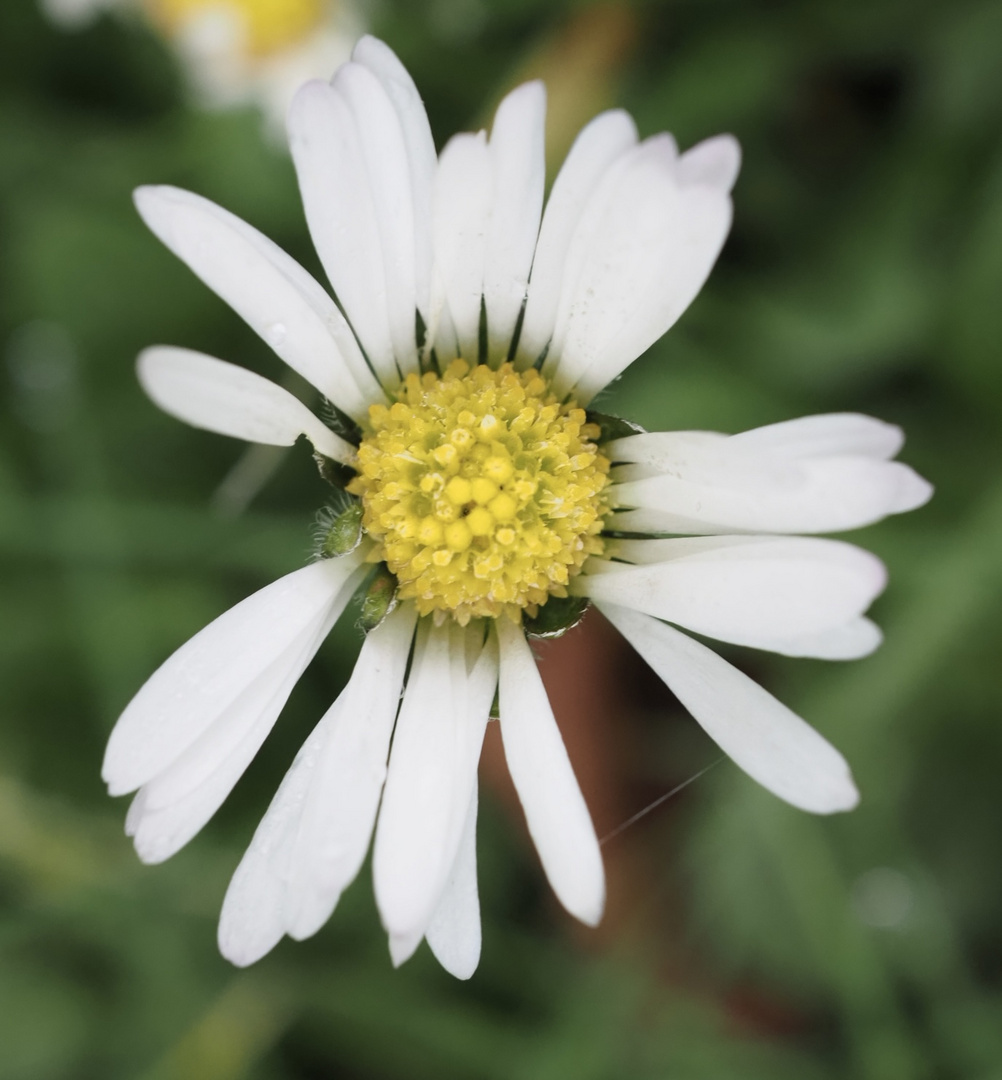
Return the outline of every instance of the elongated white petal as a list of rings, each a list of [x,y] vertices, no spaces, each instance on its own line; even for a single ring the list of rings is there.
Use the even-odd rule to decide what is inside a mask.
[[[620,188],[640,161],[653,155],[660,155],[664,169],[671,170],[677,157],[677,147],[671,134],[664,133],[657,137],[627,149],[607,167],[584,202],[569,241],[552,339],[542,371],[552,379],[563,364],[565,341],[572,316],[579,305],[575,302],[580,294],[579,282],[589,255],[601,241],[606,220],[619,196]],[[560,384],[572,385],[582,370],[582,363],[575,363]]]
[[[369,845],[385,773],[391,731],[396,714],[416,615],[411,605],[402,605],[367,637],[347,687],[318,724],[291,766],[232,880],[224,902],[219,929],[220,952],[241,967],[260,959],[286,933],[300,940],[316,932],[330,916],[342,892],[357,874]]]
[[[403,373],[416,369],[416,350],[415,225],[409,154],[399,116],[383,84],[367,67],[358,63],[347,63],[338,70],[332,81],[333,88],[347,106],[354,122],[361,167],[365,176],[379,238],[383,275],[386,291],[386,315],[398,369]]]
[[[802,809],[819,814],[853,809],[859,798],[846,761],[823,737],[756,683],[700,643],[648,616],[603,603],[598,607],[622,633],[719,746],[744,771],[778,797]]]
[[[823,632],[782,639],[763,639],[756,643],[756,647],[791,657],[806,657],[829,660],[855,660],[871,655],[882,643],[883,637],[879,628],[869,619],[861,617]]]
[[[473,793],[455,862],[445,889],[426,932],[428,944],[441,965],[453,976],[465,980],[471,977],[479,962],[482,938],[477,878],[476,844],[477,786],[475,781]]]
[[[742,453],[772,453],[791,458],[838,456],[857,456],[888,460],[895,457],[904,444],[904,434],[899,427],[865,415],[849,413],[833,413],[808,416],[761,427],[729,437],[727,446]]]
[[[760,647],[775,639],[789,639],[825,633],[859,617],[886,584],[886,573],[881,562],[869,552],[838,541],[809,538],[725,537],[638,541],[632,547],[649,546],[650,556],[663,560],[631,566],[606,563],[602,574],[581,574],[571,586],[578,593],[643,612],[720,640]]]
[[[559,355],[556,384],[558,391],[573,390],[578,400],[585,403],[656,340],[677,320],[701,288],[720,250],[731,223],[731,202],[720,176],[681,176],[674,143],[668,136],[656,136],[625,156],[620,168],[610,169],[587,205],[568,253],[568,264],[578,268],[574,279],[565,279],[557,321],[555,347]]]
[[[585,205],[601,179],[613,162],[637,143],[636,127],[631,117],[621,109],[596,116],[579,134],[558,174],[546,205],[534,258],[519,346],[519,354],[531,365],[543,353],[554,332],[569,244]]]
[[[441,306],[447,304],[462,355],[475,362],[477,355],[485,260],[492,196],[492,168],[485,135],[481,133],[456,135],[444,146],[435,180],[433,220],[434,268],[432,314],[432,332],[437,336]]]
[[[186,751],[162,772],[141,787],[130,806],[126,821],[126,834],[132,837],[138,855],[146,863],[160,863],[174,854],[199,832],[221,805],[262,745],[295,685],[332,625],[334,617],[317,623],[302,635],[299,642],[263,672],[241,695]]]
[[[378,378],[389,387],[399,380],[389,313],[382,236],[363,147],[350,108],[328,82],[312,81],[300,88],[291,105],[288,120],[290,144],[310,233],[331,284]]]
[[[429,310],[432,254],[431,225],[432,195],[437,159],[433,137],[425,108],[413,80],[393,51],[380,40],[367,35],[360,39],[353,52],[353,59],[373,72],[380,80],[398,115],[406,144],[414,210],[415,290],[417,305],[427,323]]]
[[[624,531],[711,533],[742,532],[827,532],[858,527],[923,504],[932,494],[931,486],[906,465],[886,460],[901,446],[901,430],[868,417],[851,414],[834,414],[806,418],[769,426],[729,437],[709,432],[647,433],[611,441],[604,450],[616,464],[610,496],[622,510],[610,522],[610,527]]]
[[[837,660],[857,659],[871,654],[883,642],[879,628],[866,618],[858,617],[823,631],[797,634],[791,637],[770,637],[765,634],[756,634],[754,647],[792,656]],[[696,555],[716,548],[748,546],[750,538],[741,536],[719,536],[681,538],[669,540],[627,540],[619,539],[606,541],[605,559],[640,564],[658,563],[670,558],[680,558],[687,554]],[[589,562],[589,573],[616,573],[617,563],[597,560]],[[750,542],[760,542],[758,537]]]
[[[112,795],[128,793],[151,780],[179,758],[247,689],[278,658],[283,657],[312,626],[328,617],[365,553],[361,547],[352,555],[311,564],[274,582],[227,611],[175,652],[150,678],[124,710],[109,739],[102,774]]]
[[[220,953],[233,964],[244,967],[254,963],[275,947],[287,931],[285,907],[287,899],[285,873],[291,861],[292,848],[299,823],[302,803],[312,781],[316,761],[326,733],[322,724],[316,727],[304,743],[255,833],[249,848],[234,874],[224,899],[217,936]]]
[[[775,544],[776,538],[738,535],[725,536],[640,539],[612,539],[607,542],[604,554],[606,561],[596,559],[591,561],[588,567],[589,573],[597,571],[616,573],[623,568],[622,564],[648,565],[716,553],[718,558],[732,556],[753,558],[762,553],[776,552],[780,555],[790,549],[785,546],[779,549],[772,547],[761,548],[763,544]]]
[[[264,742],[296,683],[345,606],[365,573],[364,568],[356,570],[340,591],[333,605],[300,635],[300,639],[262,673],[171,765],[141,787],[128,811],[126,833],[133,836],[136,851],[145,862],[161,862],[181,848],[206,824],[228,795]]]
[[[395,957],[404,957],[424,935],[443,894],[456,857],[473,790],[477,763],[497,678],[497,651],[492,637],[481,647],[472,670],[466,660],[466,638],[483,631],[450,623],[435,628],[425,619],[420,626],[413,664],[396,727],[374,845],[373,868],[376,897],[383,923],[390,935]]]
[[[402,605],[368,635],[351,681],[328,716],[329,733],[303,813],[295,849],[287,914],[289,935],[300,940],[315,933],[329,916],[341,891],[355,878],[362,865],[371,840],[385,777],[391,736],[399,705],[417,615],[411,605]]]
[[[315,279],[267,237],[219,206],[195,194],[170,186],[140,187],[133,196],[140,215],[157,237],[249,324],[274,350],[278,356],[345,412],[357,419],[366,417],[368,404],[380,396],[377,385],[339,309]]]
[[[905,464],[860,457],[807,458],[791,464],[748,457],[742,464],[729,454],[715,462],[705,458],[696,468],[615,484],[609,493],[621,509],[610,521],[608,527],[624,531],[698,533],[758,532],[813,533],[840,531],[859,527],[924,504],[931,496],[932,487]]]
[[[516,323],[525,298],[541,217],[545,178],[544,135],[545,109],[545,89],[541,82],[535,81],[520,86],[506,96],[496,112],[489,143],[489,152],[493,177],[490,219],[486,248],[483,285],[490,353],[506,360]]]
[[[286,390],[250,371],[191,350],[162,346],[145,349],[139,356],[137,366],[139,381],[150,398],[164,411],[195,427],[261,444],[283,446],[292,445],[300,435],[305,435],[320,453],[337,461],[349,462],[354,454],[354,447],[328,429],[306,406]]]
[[[565,908],[578,919],[593,927],[601,920],[605,896],[604,873],[598,842],[531,651],[521,628],[503,618],[496,621],[501,653],[499,696],[501,732],[508,768],[526,815],[527,825],[552,888]]]

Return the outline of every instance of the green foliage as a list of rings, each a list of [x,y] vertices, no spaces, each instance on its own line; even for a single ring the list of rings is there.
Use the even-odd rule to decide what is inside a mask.
[[[122,832],[125,805],[108,800],[98,779],[104,742],[117,714],[159,661],[225,607],[309,558],[311,515],[331,494],[300,443],[285,455],[245,457],[238,444],[186,428],[156,411],[132,375],[135,352],[159,340],[200,349],[279,377],[270,351],[146,232],[130,204],[131,188],[150,181],[191,187],[248,219],[316,273],[289,160],[265,139],[253,110],[207,115],[188,108],[175,61],[140,21],[107,17],[75,35],[53,29],[29,0],[3,0],[0,17],[0,1080],[362,1077],[551,1080],[919,1080],[1002,1077],[1002,802],[998,795],[1002,564],[1002,78],[999,0],[752,3],[748,0],[637,0],[632,51],[617,60],[615,101],[633,111],[644,134],[673,129],[683,147],[723,129],[735,132],[745,151],[732,236],[708,285],[681,322],[596,403],[649,429],[736,430],[813,412],[853,409],[904,424],[910,437],[905,457],[938,486],[930,507],[861,536],[891,567],[891,588],[874,610],[887,642],[874,657],[848,666],[728,653],[846,752],[864,794],[860,809],[836,820],[811,818],[778,803],[725,763],[607,847],[612,886],[626,892],[628,915],[612,911],[604,936],[578,932],[549,899],[515,818],[485,786],[479,852],[486,939],[482,966],[469,985],[450,980],[423,950],[399,972],[391,968],[365,871],[328,926],[307,944],[284,943],[251,970],[238,973],[217,955],[213,930],[228,877],[297,748],[345,682],[361,632],[344,619],[295,693],[264,753],[205,832],[164,867],[141,867]],[[384,0],[372,16],[426,93],[437,140],[487,115],[503,88],[540,50],[573,70],[568,44],[589,5],[568,0]],[[625,662],[620,710],[609,716],[609,771],[628,807],[641,807],[705,765],[716,753],[694,724]]]

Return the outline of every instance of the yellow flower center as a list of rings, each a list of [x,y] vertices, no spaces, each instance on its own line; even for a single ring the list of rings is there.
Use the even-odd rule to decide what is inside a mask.
[[[263,56],[281,51],[307,37],[322,21],[324,6],[324,0],[148,0],[153,18],[167,33],[175,34],[193,19],[213,12],[234,18],[242,30],[244,38],[243,45],[247,53],[257,56]]]
[[[413,600],[421,613],[446,612],[464,625],[473,617],[496,617],[504,613],[518,621],[524,608],[532,616],[550,595],[567,596],[566,584],[589,555],[602,553],[601,528],[609,463],[594,443],[600,431],[573,402],[560,404],[536,370],[518,373],[507,363],[497,370],[456,359],[443,374],[408,375],[391,406],[373,405],[369,411],[370,429],[358,449],[358,473],[347,489],[363,499],[363,527],[378,543],[373,559],[384,561],[398,580],[400,598]]]

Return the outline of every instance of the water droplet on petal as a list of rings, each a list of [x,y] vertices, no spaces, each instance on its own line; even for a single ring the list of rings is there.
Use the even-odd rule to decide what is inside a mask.
[[[267,342],[274,348],[280,347],[286,339],[288,333],[286,325],[280,322],[276,322],[267,326],[265,334]]]

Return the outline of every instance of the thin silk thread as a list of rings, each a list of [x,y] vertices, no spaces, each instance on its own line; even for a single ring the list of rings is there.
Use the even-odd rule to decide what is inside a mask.
[[[633,815],[599,840],[600,847],[604,845],[610,840],[616,837],[655,809],[703,776],[725,759],[724,754],[698,772]]]

